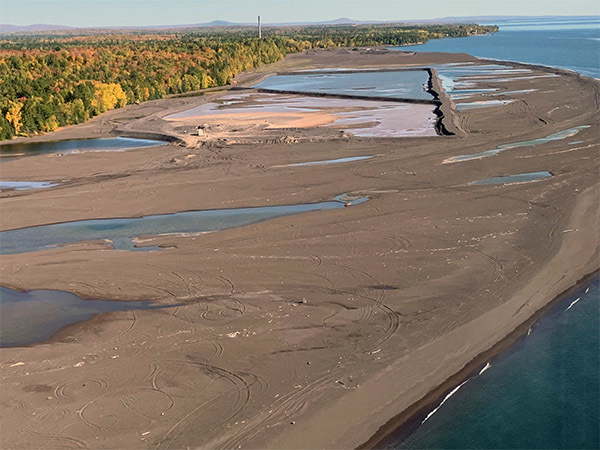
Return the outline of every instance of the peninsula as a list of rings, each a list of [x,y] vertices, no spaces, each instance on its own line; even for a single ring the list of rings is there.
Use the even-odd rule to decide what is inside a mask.
[[[71,292],[87,300],[151,301],[159,309],[134,309],[101,314],[61,329],[47,341],[1,349],[1,447],[182,448],[352,448],[377,445],[378,439],[424,405],[458,384],[461,374],[484,366],[486,353],[515,330],[524,328],[558,295],[598,268],[599,130],[600,82],[571,72],[525,64],[482,60],[465,54],[394,52],[378,47],[307,50],[238,75],[230,87],[196,96],[149,100],[104,113],[82,124],[63,127],[52,133],[19,140],[22,144],[79,139],[118,137],[160,140],[165,144],[120,151],[92,151],[16,154],[0,162],[2,181],[49,183],[25,190],[9,189],[0,192],[2,248],[13,232],[36,227],[0,257],[0,279],[3,287],[21,290],[47,289]],[[349,206],[301,212],[226,229],[183,231],[181,227],[138,235],[130,232],[129,248],[119,248],[113,235],[128,224],[89,224],[90,229],[107,233],[105,237],[45,243],[41,250],[27,247],[35,237],[55,237],[43,226],[95,219],[136,218],[192,211],[245,209],[335,201],[336,197]],[[325,80],[343,76],[352,92],[315,91]],[[402,91],[382,92],[387,73],[407,81]],[[412,87],[423,85],[416,103]]]

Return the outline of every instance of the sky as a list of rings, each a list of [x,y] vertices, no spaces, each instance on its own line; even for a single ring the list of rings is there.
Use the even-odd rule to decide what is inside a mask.
[[[439,0],[418,1],[414,0],[0,0],[0,23],[26,25],[39,23],[89,27],[94,26],[135,26],[168,25],[203,23],[219,20],[234,22],[249,23],[256,21],[256,15],[261,14],[264,23],[311,22],[331,20],[342,17],[370,21],[395,21],[436,18],[451,16],[512,15],[600,15],[600,1],[596,0]]]

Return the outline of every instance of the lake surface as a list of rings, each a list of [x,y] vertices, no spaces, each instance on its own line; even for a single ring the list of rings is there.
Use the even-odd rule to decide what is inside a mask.
[[[558,306],[532,329],[530,335],[510,351],[493,360],[488,370],[464,384],[450,397],[404,442],[396,441],[392,437],[383,448],[403,449],[599,449],[600,397],[600,306],[600,285],[596,280],[590,286]],[[591,77],[600,78],[600,20],[583,18],[564,20],[543,20],[500,23],[500,32],[493,35],[430,41],[426,44],[400,48],[398,50],[463,52],[482,57],[532,63],[569,69]],[[471,155],[463,155],[444,161],[455,162],[491,156],[508,149],[536,145],[573,136],[584,127],[576,127],[541,139],[502,145],[495,149]],[[576,145],[582,141],[569,141],[565,145]]]
[[[546,20],[498,22],[500,30],[497,34],[460,38],[431,40],[424,44],[394,48],[403,51],[410,50],[422,52],[455,52],[466,53],[479,57],[537,64],[568,69],[591,77],[600,78],[600,19],[596,17],[565,20],[556,19]]]
[[[600,312],[600,283],[596,281],[570,298],[558,304],[549,315],[533,326],[529,335],[506,353],[491,361],[491,366],[479,376],[472,378],[458,390],[403,443],[391,443],[383,448],[396,449],[599,449],[600,397],[600,384],[597,379],[600,368],[599,322]]]
[[[74,243],[88,241],[109,241],[114,248],[122,250],[157,250],[157,247],[136,247],[132,239],[136,237],[154,235],[209,232],[247,225],[278,217],[312,211],[335,209],[358,204],[368,199],[363,197],[355,198],[342,195],[331,201],[309,204],[214,210],[192,211],[169,214],[154,215],[137,218],[125,218],[86,220],[31,227],[0,232],[0,254],[13,254],[37,251]]]
[[[91,151],[121,151],[136,148],[166,145],[166,142],[144,139],[137,139],[120,137],[108,138],[84,139],[42,142],[26,143],[16,143],[0,145],[0,160],[9,159],[16,157],[29,156],[33,156],[43,154],[58,154],[56,153],[68,154]]]
[[[338,94],[376,97],[387,97],[405,99],[433,100],[433,96],[426,91],[429,80],[429,73],[424,70],[402,70],[400,71],[341,73],[278,75],[269,77],[253,87],[258,88],[297,92]]]
[[[91,318],[94,314],[117,311],[166,308],[164,306],[155,305],[147,301],[123,301],[84,300],[71,293],[51,290],[36,290],[25,292],[21,292],[0,286],[0,347],[20,346],[40,342],[48,339],[59,330],[65,326]]]

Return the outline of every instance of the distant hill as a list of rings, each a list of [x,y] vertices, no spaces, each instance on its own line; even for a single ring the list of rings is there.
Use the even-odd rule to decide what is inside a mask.
[[[199,24],[199,26],[232,26],[239,25],[232,22],[219,20],[215,20],[208,23],[203,24]]]
[[[331,21],[319,22],[317,23],[322,24],[341,24],[358,23],[362,23],[359,21],[343,17],[345,18],[339,18]]]
[[[4,33],[29,32],[33,32],[56,31],[61,30],[76,29],[76,27],[67,26],[63,25],[41,24],[36,24],[24,26],[13,25],[7,24],[0,24],[0,33]]]
[[[17,33],[26,33],[45,32],[73,30],[98,29],[104,29],[108,30],[113,29],[130,29],[141,30],[145,29],[182,28],[220,27],[251,25],[255,24],[240,24],[224,21],[216,20],[208,23],[195,24],[175,25],[143,26],[129,26],[95,27],[76,27],[63,25],[41,24],[22,26],[7,24],[0,24],[0,33],[4,34]]]
[[[137,26],[114,26],[92,27],[77,27],[60,25],[40,24],[22,26],[7,24],[0,24],[0,33],[6,34],[13,33],[21,33],[42,32],[68,30],[87,29],[130,29],[140,30],[147,29],[151,30],[162,29],[204,28],[214,27],[255,26],[256,22],[248,23],[239,23],[220,20],[216,20],[206,23],[167,25]],[[312,22],[269,23],[263,23],[263,26],[281,26],[304,25],[326,25],[349,24],[357,24],[376,23],[374,22],[364,22],[346,18],[341,18],[330,21]]]

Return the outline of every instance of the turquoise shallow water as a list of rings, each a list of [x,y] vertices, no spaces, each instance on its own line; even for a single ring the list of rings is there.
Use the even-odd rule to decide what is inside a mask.
[[[598,375],[600,368],[599,318],[600,314],[600,283],[596,281],[568,299],[558,304],[551,313],[532,327],[530,334],[508,352],[491,361],[491,366],[482,374],[469,380],[404,442],[390,442],[382,448],[401,449],[597,449],[600,445],[599,429],[600,417],[600,386]]]

